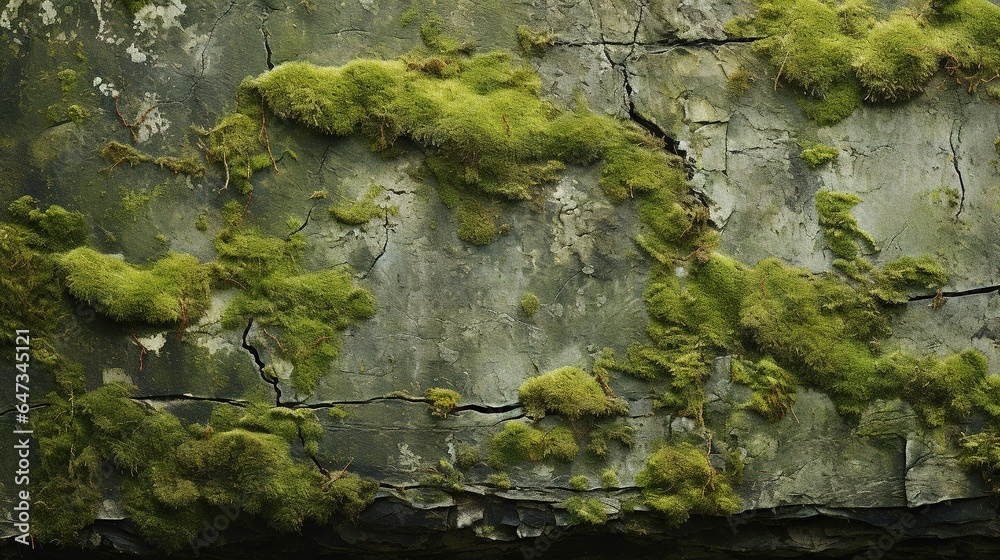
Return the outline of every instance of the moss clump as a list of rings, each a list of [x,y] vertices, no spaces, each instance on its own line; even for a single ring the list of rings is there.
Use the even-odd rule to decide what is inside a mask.
[[[439,459],[437,467],[432,469],[433,473],[422,478],[420,483],[424,485],[436,486],[458,490],[463,490],[465,478],[463,473],[457,469],[451,463],[444,459]]]
[[[474,245],[482,246],[491,244],[500,234],[501,229],[496,222],[496,215],[479,201],[470,199],[462,202],[457,211],[457,219],[458,223],[457,232],[458,238]]]
[[[763,358],[756,364],[744,364],[737,361],[733,362],[730,375],[732,380],[748,385],[753,391],[752,397],[745,407],[760,414],[772,422],[783,419],[794,403],[797,380],[793,374],[778,365],[771,358]]]
[[[540,307],[540,302],[538,297],[533,292],[526,292],[522,297],[520,301],[520,307],[524,314],[529,317],[534,316],[538,311]]]
[[[150,0],[120,0],[122,4],[130,13],[134,14],[136,13],[145,6],[153,2]]]
[[[908,300],[907,288],[913,288],[924,290],[932,290],[942,287],[947,281],[947,276],[944,270],[936,260],[930,257],[924,256],[916,258],[905,256],[888,263],[872,273],[870,282],[865,287],[872,296],[885,303],[894,304],[905,304]]]
[[[1000,32],[1000,8],[985,0],[964,0],[942,4],[931,2],[918,12],[905,6],[889,13],[886,19],[877,22],[873,8],[864,1],[826,2],[817,0],[758,1],[758,12],[752,16],[736,18],[726,25],[729,33],[745,37],[767,37],[754,43],[754,49],[768,57],[778,73],[774,81],[783,80],[803,93],[803,107],[807,115],[824,125],[835,123],[850,115],[864,97],[873,101],[895,101],[907,99],[921,92],[942,63],[953,79],[971,92],[1000,72],[1000,47],[994,39]]]
[[[295,410],[282,407],[272,407],[257,403],[248,407],[244,415],[237,420],[233,427],[244,429],[255,432],[274,434],[282,438],[290,444],[297,442],[301,443],[305,452],[310,456],[315,456],[318,452],[319,440],[322,434],[322,426],[312,409],[301,409]]]
[[[293,459],[288,442],[291,434],[286,416],[299,414],[291,411],[275,416],[263,410],[253,411],[240,421],[253,424],[252,429],[241,427],[213,430],[189,430],[173,415],[138,404],[129,398],[133,389],[116,383],[69,400],[56,394],[48,396],[51,406],[40,413],[37,431],[41,451],[40,494],[52,499],[36,502],[39,539],[72,542],[82,528],[92,522],[101,496],[92,481],[103,461],[108,461],[122,474],[122,505],[145,539],[168,552],[185,547],[202,531],[204,522],[216,516],[221,509],[247,512],[281,532],[298,531],[305,522],[325,522],[335,513],[355,515],[373,499],[376,484],[353,475],[335,478],[321,472],[311,463]],[[277,428],[281,435],[268,432],[269,427]]]
[[[516,34],[520,48],[526,55],[533,56],[540,56],[545,53],[548,49],[555,45],[556,35],[549,30],[534,30],[527,26],[518,26]]]
[[[839,156],[839,149],[834,147],[828,146],[821,144],[816,144],[808,148],[803,149],[799,156],[810,166],[814,168],[823,164],[836,161]]]
[[[361,200],[343,203],[330,207],[330,215],[340,223],[351,225],[362,225],[373,219],[391,215],[395,216],[398,212],[398,206],[381,206],[375,201],[384,191],[384,187],[377,185],[372,185],[366,192]]]
[[[859,239],[873,250],[877,250],[876,244],[873,238],[860,228],[856,220],[850,212],[852,208],[862,201],[855,195],[848,193],[821,190],[816,193],[816,209],[819,216],[819,222],[831,250],[836,257],[849,261],[857,259],[860,253]]]
[[[432,415],[442,418],[446,418],[456,407],[460,399],[460,394],[454,390],[442,388],[432,388],[425,391],[424,396],[430,406],[430,411]]]
[[[219,256],[213,271],[217,281],[224,285],[242,288],[223,311],[222,322],[228,328],[244,328],[251,317],[273,337],[278,355],[292,362],[295,367],[291,378],[293,387],[300,392],[310,392],[339,353],[340,331],[355,322],[373,316],[376,302],[370,292],[355,285],[350,270],[342,269],[307,272],[300,265],[304,249],[304,239],[297,234],[285,239],[267,236],[244,223],[241,206],[236,202],[225,205],[223,212],[226,225],[214,241]]]
[[[525,424],[511,421],[504,424],[503,430],[491,438],[488,444],[488,464],[497,469],[527,461],[551,460],[558,462],[569,462],[575,458],[579,450],[572,432],[567,428],[558,426],[547,432],[533,428]]]
[[[433,51],[442,54],[449,54],[453,55],[463,53],[467,54],[473,52],[477,46],[474,41],[461,41],[445,33],[442,29],[443,24],[440,17],[437,14],[431,13],[426,18],[420,29],[421,38],[425,46]]]
[[[993,492],[1000,492],[1000,432],[996,426],[992,426],[979,433],[962,437],[960,441],[961,451],[960,460],[963,465],[974,469],[981,473],[985,481],[991,488]]]
[[[593,525],[602,525],[607,522],[608,518],[607,512],[603,503],[595,498],[583,498],[579,496],[575,496],[568,499],[563,506],[571,515],[573,519],[573,523],[587,523]]]
[[[626,414],[628,410],[627,404],[606,391],[595,378],[579,368],[566,366],[549,372],[543,375],[529,379],[521,385],[518,391],[519,398],[524,405],[527,414],[535,419],[544,417],[547,412],[554,412],[572,420],[585,416],[606,416]]]
[[[49,251],[64,251],[87,244],[90,237],[90,229],[81,213],[69,211],[58,205],[52,205],[42,212],[37,207],[37,200],[30,196],[25,195],[8,205],[8,211],[14,223],[22,227],[20,235],[28,245]]]
[[[52,332],[62,315],[62,285],[55,260],[34,243],[45,244],[36,234],[18,227],[0,223],[0,270],[5,271],[0,276],[0,342],[6,344],[14,342],[16,329],[29,329],[35,338],[44,336],[47,332]]]
[[[613,489],[618,488],[619,484],[618,476],[616,471],[612,469],[608,469],[603,471],[601,475],[601,482],[602,488],[607,489]]]
[[[456,454],[455,466],[461,470],[465,470],[474,466],[483,460],[482,454],[479,449],[465,442],[460,442],[457,447]]]
[[[195,321],[203,315],[210,305],[209,269],[191,255],[171,253],[149,267],[137,267],[114,257],[104,255],[88,248],[80,247],[61,256],[58,261],[66,273],[66,284],[71,294],[78,299],[95,304],[101,312],[117,321],[157,324]]]
[[[668,443],[655,452],[648,460],[645,468],[636,475],[636,483],[643,488],[643,497],[646,504],[664,515],[670,525],[678,525],[686,521],[691,513],[715,515],[731,514],[739,509],[739,501],[725,477],[719,475],[711,465],[705,452],[688,443]]]
[[[112,162],[112,168],[124,163],[128,163],[130,167],[140,163],[152,163],[175,173],[187,175],[197,178],[203,176],[205,169],[194,156],[183,158],[160,156],[154,157],[144,153],[131,146],[112,141],[105,145],[100,154],[102,158]]]
[[[732,99],[737,99],[745,95],[752,87],[754,79],[753,75],[746,69],[741,67],[727,77],[726,90],[727,95]]]
[[[92,114],[90,110],[80,105],[72,104],[67,107],[66,110],[67,118],[76,124],[81,124],[92,116]]]
[[[611,442],[617,440],[626,447],[631,448],[634,443],[635,430],[636,429],[620,421],[609,424],[603,424],[599,425],[592,430],[589,435],[589,441],[587,445],[587,451],[597,457],[602,458],[606,457]]]
[[[589,489],[590,485],[588,478],[584,475],[576,475],[578,476],[571,477],[569,481],[571,488],[578,491],[583,491]]]
[[[505,472],[490,474],[486,480],[486,484],[492,486],[501,491],[509,491],[512,487],[512,483],[509,475]]]
[[[489,200],[530,200],[538,195],[540,187],[555,180],[567,163],[589,164],[603,159],[600,185],[615,202],[663,189],[684,193],[685,179],[676,159],[666,154],[657,140],[632,125],[589,112],[581,103],[574,111],[563,111],[538,98],[540,79],[532,69],[515,61],[509,53],[496,52],[469,58],[427,59],[410,58],[397,61],[358,60],[338,68],[322,68],[303,63],[286,63],[254,79],[244,80],[237,93],[236,111],[223,118],[209,134],[209,160],[223,163],[231,180],[243,192],[248,192],[252,175],[269,163],[262,138],[262,109],[263,103],[277,115],[334,136],[362,133],[376,150],[387,150],[406,138],[426,148],[426,167],[437,180],[441,193],[450,193],[454,203],[464,200],[459,209],[460,238],[478,245],[494,241],[501,230],[489,208]]]

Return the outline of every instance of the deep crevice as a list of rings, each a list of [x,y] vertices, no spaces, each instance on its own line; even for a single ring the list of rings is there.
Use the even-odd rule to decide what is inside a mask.
[[[908,301],[915,301],[930,300],[938,297],[949,298],[975,295],[988,294],[994,292],[1000,291],[1000,285],[989,286],[959,291],[943,291],[932,294],[928,294],[908,297]]]
[[[359,278],[363,279],[367,278],[379,260],[385,255],[389,241],[389,234],[390,230],[389,223],[389,212],[387,208],[384,212],[384,220],[385,238],[380,252],[374,259],[368,268]]]
[[[129,397],[133,400],[140,401],[175,401],[180,400],[195,401],[212,402],[233,405],[233,406],[244,407],[248,406],[248,402],[237,399],[230,399],[219,397],[210,397],[198,396],[190,394],[167,394],[165,395],[155,395],[137,396]]]
[[[960,189],[960,196],[959,207],[955,215],[957,220],[964,209],[965,189],[964,180],[960,168],[954,138],[955,132],[953,128],[949,136],[949,145],[952,157],[952,162],[958,178]],[[958,133],[960,142],[961,129],[959,125]]]
[[[633,97],[634,91],[629,79],[628,71],[624,64],[620,64],[624,80],[624,84],[626,107],[631,120],[664,143],[664,149],[669,153],[681,159],[689,179],[693,176],[694,168],[688,158],[686,150],[680,148],[680,142],[669,135],[657,124],[644,116],[637,110]]]
[[[605,40],[595,41],[583,41],[575,42],[558,40],[554,42],[555,46],[581,47],[586,46],[619,46],[642,47],[701,47],[722,46],[730,44],[742,44],[751,43],[768,37],[749,37],[714,39],[710,38],[683,39],[671,38],[651,42],[627,41],[609,41]]]
[[[262,380],[272,386],[275,392],[275,406],[289,406],[281,402],[281,397],[282,393],[279,386],[279,380],[276,378],[270,378],[264,371],[266,366],[260,357],[258,350],[248,342],[249,333],[253,325],[254,318],[250,317],[241,340],[241,346],[251,354],[258,368],[259,374]]]
[[[407,395],[387,395],[361,400],[333,401],[320,403],[306,404],[301,402],[293,403],[285,403],[285,405],[294,408],[319,409],[343,405],[362,405],[385,401],[404,401],[413,403],[430,404],[432,399]],[[497,414],[517,410],[523,407],[521,402],[497,406],[476,404],[466,404],[455,407],[451,412],[473,411],[485,414]]]

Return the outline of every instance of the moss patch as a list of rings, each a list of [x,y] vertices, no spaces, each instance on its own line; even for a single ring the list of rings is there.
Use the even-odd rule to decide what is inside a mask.
[[[814,168],[826,163],[835,162],[839,156],[839,149],[821,144],[816,144],[802,150],[800,156],[809,166]]]
[[[425,391],[424,398],[428,400],[431,408],[431,414],[438,417],[445,418],[452,412],[457,405],[461,397],[458,392],[450,389],[440,388],[432,388]]]
[[[372,185],[365,193],[360,200],[347,202],[330,207],[330,215],[340,223],[351,225],[362,225],[373,219],[391,215],[395,216],[398,212],[398,207],[394,206],[381,205],[376,201],[385,189],[379,185]],[[326,198],[324,193],[321,198]]]
[[[320,472],[312,463],[292,459],[289,443],[293,425],[301,431],[310,431],[292,416],[311,425],[311,420],[295,412],[273,414],[262,409],[248,413],[239,426],[217,429],[185,428],[175,416],[130,401],[131,388],[114,383],[71,400],[50,394],[51,406],[39,413],[38,435],[41,452],[41,480],[39,493],[52,499],[36,501],[38,538],[48,541],[75,542],[82,528],[93,521],[101,495],[92,481],[103,461],[109,461],[122,475],[122,504],[146,540],[169,552],[185,547],[203,530],[203,523],[221,509],[247,512],[280,532],[298,531],[305,522],[324,522],[337,512],[356,516],[374,497],[375,483],[352,475],[336,478]]]
[[[155,157],[144,153],[131,146],[112,141],[104,146],[100,154],[102,158],[112,162],[112,169],[123,163],[128,163],[130,167],[140,163],[152,163],[175,173],[187,175],[198,178],[204,175],[205,167],[193,156],[182,158],[162,156]]]
[[[209,269],[191,255],[171,253],[147,268],[131,265],[120,259],[99,253],[89,248],[81,247],[61,256],[58,261],[66,273],[66,284],[71,294],[78,299],[95,304],[101,312],[117,321],[158,324],[195,321],[203,315],[210,305]]]
[[[218,255],[214,273],[217,281],[224,285],[240,287],[241,291],[224,310],[222,320],[226,328],[244,328],[250,316],[272,336],[277,347],[271,350],[293,363],[292,384],[297,391],[307,393],[313,390],[318,380],[327,373],[329,365],[339,354],[340,332],[356,321],[373,316],[376,302],[370,292],[355,285],[349,269],[338,269],[307,272],[300,265],[305,244],[300,234],[284,239],[264,235],[258,230],[244,223],[241,206],[234,202],[224,208],[225,227],[214,240]]]
[[[548,431],[537,429],[516,421],[505,422],[503,430],[491,438],[488,444],[488,462],[490,466],[499,469],[526,461],[535,461],[548,460],[558,462],[569,462],[575,458],[579,449],[572,432],[566,427],[558,426]]]
[[[616,398],[602,387],[595,378],[578,367],[562,367],[540,376],[529,379],[521,385],[518,391],[519,398],[524,405],[527,415],[537,419],[544,417],[547,412],[554,412],[572,420],[585,416],[605,416],[626,414],[628,410],[627,402]]]
[[[817,0],[758,1],[758,11],[752,16],[735,18],[726,25],[729,33],[744,37],[767,37],[754,42],[754,50],[769,58],[779,78],[803,94],[805,113],[821,124],[832,124],[849,116],[864,98],[874,101],[895,101],[907,99],[921,92],[940,67],[944,66],[952,79],[973,92],[1000,72],[1000,48],[995,39],[1000,33],[1000,8],[985,0],[963,0],[926,4],[918,10],[906,7],[897,9],[879,21],[875,16],[875,10],[864,1],[828,2]]]
[[[668,443],[655,452],[648,460],[645,468],[636,475],[636,483],[643,488],[643,498],[646,504],[662,514],[670,525],[678,525],[687,520],[692,513],[715,515],[731,514],[739,509],[739,501],[725,477],[720,475],[710,464],[705,452],[688,443]]]

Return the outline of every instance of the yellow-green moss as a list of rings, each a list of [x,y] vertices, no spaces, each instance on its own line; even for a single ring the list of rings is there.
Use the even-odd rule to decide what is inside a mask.
[[[45,253],[31,246],[30,239],[35,236],[21,228],[0,223],[0,270],[4,271],[0,276],[0,342],[5,344],[12,343],[17,329],[29,329],[37,338],[53,331],[62,315],[62,285],[54,259]]]
[[[617,473],[614,469],[607,469],[601,473],[601,484],[602,488],[607,489],[616,489],[619,485],[619,481]]]
[[[305,244],[300,234],[285,239],[263,235],[259,230],[244,224],[241,205],[235,201],[223,207],[225,226],[214,241],[219,256],[214,269],[215,280],[223,286],[241,288],[239,294],[230,301],[222,315],[223,324],[229,328],[243,328],[251,316],[277,340],[274,352],[293,363],[292,384],[297,391],[309,393],[321,377],[328,373],[328,367],[339,353],[340,331],[357,321],[373,316],[376,302],[369,291],[356,286],[350,270],[345,268],[307,272],[300,265]]]
[[[330,215],[339,222],[350,225],[362,225],[373,219],[390,215],[395,216],[398,212],[398,207],[394,206],[381,205],[375,201],[385,190],[381,185],[372,185],[365,193],[360,200],[347,202],[330,207]]]
[[[839,156],[839,149],[821,144],[815,144],[802,150],[800,156],[809,166],[814,168],[826,163],[835,162]]]
[[[804,94],[802,106],[807,115],[823,125],[832,124],[850,115],[864,97],[874,101],[895,101],[909,98],[921,92],[942,64],[952,78],[971,92],[1000,72],[1000,47],[995,40],[1000,31],[1000,8],[985,0],[962,0],[944,3],[927,2],[920,10],[909,7],[897,8],[880,21],[875,18],[875,10],[864,1],[826,2],[819,0],[760,0],[756,14],[736,18],[727,24],[727,31],[741,37],[766,37],[754,42],[754,50],[769,58],[777,73],[776,82],[783,81]]]
[[[587,523],[593,525],[602,525],[608,521],[608,515],[604,505],[601,501],[595,498],[583,498],[579,496],[573,496],[566,501],[563,506],[572,516],[573,523]]]
[[[499,473],[494,473],[489,475],[486,480],[486,484],[494,487],[499,490],[504,491],[510,490],[513,485],[509,476],[506,472],[501,472]]]
[[[753,75],[746,69],[742,67],[734,71],[727,77],[726,88],[726,92],[729,97],[733,99],[737,99],[745,95],[752,87],[754,79]]]
[[[527,461],[551,460],[558,462],[569,462],[575,458],[579,450],[572,432],[566,427],[558,426],[546,432],[515,421],[505,422],[503,429],[488,441],[488,464],[497,469]]]
[[[587,476],[583,475],[576,475],[578,476],[571,477],[569,481],[570,485],[574,490],[583,491],[589,489],[590,485],[589,481]]]
[[[753,391],[752,397],[745,407],[758,413],[774,422],[784,418],[795,402],[795,393],[798,382],[794,375],[778,365],[771,358],[763,358],[756,364],[744,364],[738,361],[733,362],[730,375],[732,380],[748,385]]]
[[[452,412],[457,405],[461,397],[457,391],[438,387],[436,388],[427,389],[424,394],[424,398],[427,399],[430,406],[431,414],[438,417],[445,418]]]
[[[540,56],[550,48],[555,45],[556,35],[549,30],[535,30],[527,26],[522,25],[518,27],[516,32],[519,46],[526,55],[533,56]]]
[[[20,234],[25,242],[34,247],[49,251],[63,251],[84,245],[90,240],[90,229],[83,215],[78,212],[69,211],[58,205],[51,205],[44,211],[37,209],[37,200],[26,194],[8,205],[8,211],[14,223],[24,228]]]
[[[80,247],[61,256],[58,261],[66,273],[66,284],[71,294],[78,299],[93,303],[101,312],[117,321],[156,324],[197,321],[210,306],[209,283],[209,269],[191,255],[171,253],[148,267],[137,267],[117,258],[99,253],[89,248]]]
[[[529,317],[534,316],[538,311],[540,307],[540,302],[538,297],[533,292],[526,292],[522,297],[520,301],[520,307],[524,314]]]
[[[592,429],[589,434],[589,440],[587,446],[587,451],[597,457],[602,458],[606,458],[611,442],[617,440],[627,448],[631,448],[634,443],[635,429],[621,421],[617,421],[609,424],[601,424]]]
[[[197,178],[203,176],[205,169],[194,156],[183,158],[163,156],[154,157],[144,153],[131,146],[112,141],[104,146],[100,154],[102,158],[112,162],[114,167],[126,162],[131,166],[141,163],[152,163],[175,173],[187,175]]]
[[[850,210],[862,200],[854,194],[823,190],[816,192],[816,208],[819,218],[819,222],[831,250],[836,257],[847,260],[856,259],[860,253],[859,239],[871,250],[877,250],[876,243],[870,235],[860,228]]]
[[[524,404],[526,413],[533,418],[543,418],[548,411],[559,414],[571,420],[577,419],[583,416],[606,416],[626,414],[629,408],[624,401],[616,398],[602,387],[595,378],[579,368],[567,366],[548,372],[543,375],[526,380],[518,390],[519,399]]]
[[[669,525],[678,525],[687,520],[690,514],[724,515],[733,513],[739,509],[739,500],[727,480],[710,465],[706,452],[688,443],[668,443],[655,452],[648,460],[645,468],[636,475],[636,483],[643,488],[643,497],[646,504],[665,516]]]

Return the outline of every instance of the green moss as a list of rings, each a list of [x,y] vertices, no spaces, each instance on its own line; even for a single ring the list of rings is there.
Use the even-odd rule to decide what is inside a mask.
[[[753,391],[752,397],[745,407],[762,415],[772,422],[776,422],[784,417],[794,404],[797,381],[794,375],[779,366],[771,358],[763,358],[756,364],[743,364],[737,361],[733,362],[731,372],[732,380],[748,385]]]
[[[210,304],[208,268],[200,264],[197,258],[189,255],[172,253],[148,267],[137,267],[114,257],[104,255],[88,248],[80,247],[61,256],[58,261],[66,273],[66,284],[71,294],[78,299],[95,304],[101,312],[117,321],[156,324],[196,321],[206,312]]]
[[[517,39],[522,52],[530,56],[540,56],[545,53],[548,49],[555,45],[556,35],[549,30],[534,30],[527,26],[522,25],[517,28]]]
[[[66,108],[66,112],[68,119],[78,125],[91,118],[92,114],[90,110],[82,106],[73,103]]]
[[[558,462],[568,462],[574,459],[579,450],[572,432],[563,426],[558,426],[547,432],[533,428],[525,424],[511,421],[504,424],[503,430],[491,438],[488,444],[488,464],[497,469],[527,461],[551,460]]]
[[[526,292],[522,297],[520,301],[520,307],[524,314],[529,317],[534,316],[538,311],[540,307],[540,302],[537,296],[531,292]]]
[[[136,13],[145,6],[151,3],[154,0],[120,0],[123,5],[130,13],[134,14]]]
[[[0,270],[5,271],[0,276],[0,342],[6,344],[14,342],[16,329],[29,329],[37,339],[53,331],[63,314],[62,303],[62,283],[54,259],[37,246],[45,244],[37,235],[22,228],[0,223]]]
[[[456,459],[455,463],[456,467],[462,470],[465,470],[479,464],[483,459],[481,452],[478,448],[461,441],[456,448]]]
[[[754,43],[754,49],[769,58],[778,75],[775,81],[783,80],[803,93],[802,105],[807,115],[823,125],[832,124],[849,116],[860,103],[862,94],[871,101],[894,101],[906,99],[920,93],[942,64],[954,80],[972,92],[1000,72],[1000,47],[994,39],[1000,32],[1000,8],[985,0],[962,0],[946,4],[931,2],[919,12],[907,7],[897,8],[880,21],[875,19],[875,10],[864,1],[826,2],[817,0],[758,1],[758,12],[752,16],[736,18],[727,24],[727,31],[741,37],[766,37]]]
[[[124,163],[128,163],[130,167],[140,163],[152,163],[175,173],[187,175],[197,178],[203,176],[205,169],[194,156],[183,158],[160,156],[154,157],[144,153],[131,146],[112,141],[105,145],[100,154],[102,158],[109,160],[113,163],[112,168]]]
[[[643,488],[643,497],[646,504],[665,516],[669,525],[678,525],[687,520],[690,514],[724,515],[733,513],[739,509],[739,501],[728,482],[711,466],[704,450],[699,449],[688,443],[668,443],[655,452],[648,460],[645,468],[636,475],[636,483]]]
[[[374,219],[390,215],[395,216],[398,212],[398,206],[383,206],[375,202],[384,191],[384,187],[377,185],[372,185],[363,196],[361,200],[342,203],[338,205],[330,207],[330,215],[339,222],[350,225],[362,225]]]
[[[917,258],[905,256],[890,262],[873,272],[870,283],[865,285],[872,296],[883,302],[893,304],[905,304],[909,299],[906,289],[932,290],[944,286],[948,279],[946,274],[941,266],[935,259],[925,256]]]
[[[754,79],[753,75],[745,68],[741,67],[733,72],[727,77],[726,90],[727,95],[733,99],[737,99],[745,95],[752,87]]]
[[[328,410],[328,415],[331,419],[338,420],[343,420],[349,416],[349,413],[341,407],[333,406]]]
[[[611,442],[617,440],[627,448],[631,448],[634,443],[635,430],[636,429],[620,421],[609,424],[601,424],[594,428],[589,434],[589,441],[587,445],[587,451],[597,457],[602,458],[606,457]]]
[[[938,69],[938,55],[929,32],[909,14],[897,11],[888,20],[876,23],[863,42],[853,62],[856,74],[861,84],[867,91],[870,99],[878,101],[884,100],[893,101],[908,98],[923,91],[923,87]]]
[[[543,418],[547,412],[559,413],[572,421],[583,416],[606,416],[626,414],[629,408],[624,401],[616,398],[600,385],[596,379],[579,368],[573,367],[562,367],[540,376],[529,379],[520,386],[518,394],[528,416],[535,418]]]
[[[965,436],[961,440],[961,453],[960,460],[963,465],[973,468],[980,472],[986,482],[994,492],[1000,492],[1000,431],[995,427],[990,427],[982,432]]]
[[[432,469],[433,473],[422,478],[420,483],[424,485],[437,486],[458,490],[462,490],[464,486],[465,475],[445,459],[440,459],[437,468]]]
[[[590,485],[588,478],[584,475],[578,475],[573,477],[569,481],[570,485],[574,490],[583,491],[589,489]]]
[[[602,525],[607,522],[608,518],[607,512],[603,503],[595,498],[589,498],[585,499],[578,496],[573,496],[562,505],[571,515],[574,523],[587,523],[593,525]]]
[[[79,85],[79,75],[75,70],[67,68],[59,71],[57,75],[59,82],[63,100],[67,99],[73,94],[74,94]]]
[[[39,536],[66,544],[94,518],[101,493],[90,483],[103,461],[110,461],[123,478],[121,503],[146,540],[169,552],[185,547],[221,509],[247,512],[280,532],[297,531],[307,522],[325,523],[335,512],[354,516],[374,498],[375,483],[350,474],[336,479],[319,471],[312,463],[293,459],[289,447],[289,416],[304,416],[296,411],[273,412],[264,408],[250,412],[241,421],[252,425],[252,429],[225,426],[226,421],[215,421],[217,429],[191,432],[170,414],[138,404],[129,398],[133,388],[114,383],[71,400],[50,394],[51,406],[39,413],[40,493],[51,499],[36,502]],[[274,427],[281,435],[267,432]],[[71,508],[69,513],[55,508]],[[309,432],[301,423],[300,431]]]
[[[425,391],[424,396],[430,406],[431,414],[438,417],[445,418],[452,412],[457,405],[460,399],[460,394],[454,390],[442,388],[432,388]]]
[[[861,199],[855,195],[848,193],[821,190],[816,193],[816,209],[819,216],[819,222],[831,250],[836,257],[847,260],[852,260],[858,258],[860,251],[859,240],[863,242],[871,249],[877,250],[876,244],[873,238],[860,228],[856,220],[850,212],[853,207],[860,203]]]
[[[512,483],[509,475],[505,472],[490,474],[486,480],[486,484],[492,486],[501,491],[509,491],[512,487]]]
[[[433,51],[444,54],[448,54],[469,53],[475,50],[476,46],[474,42],[470,41],[462,42],[455,38],[445,33],[442,29],[443,24],[440,17],[437,14],[431,13],[426,18],[420,29],[421,38],[425,46]]]
[[[458,238],[469,243],[481,246],[491,244],[500,234],[500,228],[496,222],[496,215],[477,200],[467,200],[462,202],[458,209],[457,216],[458,225],[457,232]]]
[[[616,489],[619,485],[619,481],[617,473],[614,469],[607,469],[601,473],[601,482],[602,488],[610,490],[611,489]]]
[[[375,302],[370,292],[355,285],[350,270],[344,268],[307,272],[300,265],[304,248],[304,239],[297,234],[285,239],[267,236],[243,223],[242,206],[234,201],[223,208],[223,215],[226,225],[216,238],[215,243],[218,255],[214,275],[220,284],[241,288],[240,293],[230,301],[222,315],[223,324],[228,328],[244,328],[250,316],[273,337],[277,346],[273,351],[293,363],[292,384],[297,391],[308,393],[314,388],[319,379],[328,373],[328,366],[339,354],[340,332],[351,324],[374,315]]]
[[[21,233],[23,240],[31,246],[50,251],[63,251],[84,245],[90,240],[90,229],[83,215],[78,212],[69,211],[58,205],[52,205],[43,211],[37,209],[37,200],[27,194],[13,202],[7,207],[13,222],[27,229]]]
[[[208,230],[209,225],[207,215],[206,213],[202,212],[197,217],[195,223],[195,228],[199,231],[204,232]]]
[[[828,146],[821,144],[816,144],[802,150],[800,156],[809,166],[814,168],[826,163],[835,162],[839,156],[839,149],[834,147]]]

